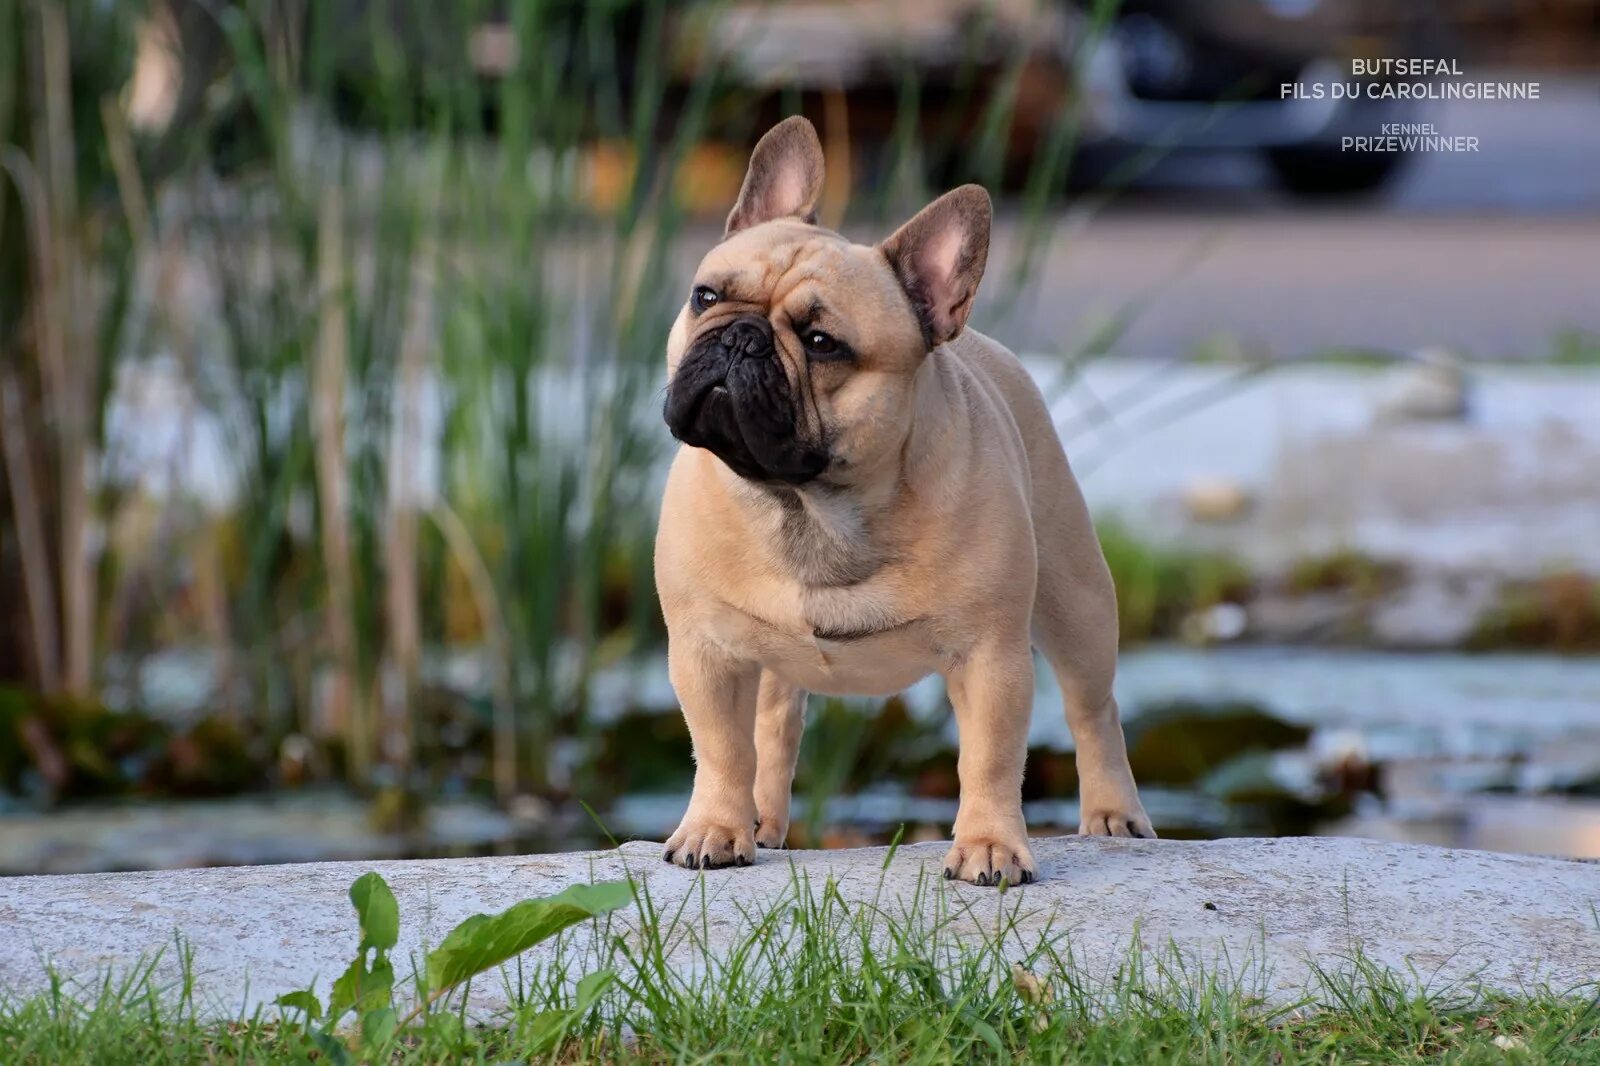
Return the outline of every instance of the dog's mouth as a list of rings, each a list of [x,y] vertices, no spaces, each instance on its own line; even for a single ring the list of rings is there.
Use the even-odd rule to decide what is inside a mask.
[[[696,404],[696,414],[698,415],[707,402],[731,402],[731,395],[725,383],[717,383],[705,392]]]
[[[726,330],[697,342],[681,363],[668,389],[663,417],[674,436],[684,443],[711,451],[738,475],[752,481],[798,485],[816,478],[829,465],[827,452],[799,441],[796,409],[789,384],[768,339],[764,347],[750,344],[748,332],[732,344],[724,343]]]

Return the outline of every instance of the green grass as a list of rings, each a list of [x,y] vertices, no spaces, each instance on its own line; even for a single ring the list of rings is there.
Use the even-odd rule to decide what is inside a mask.
[[[428,1009],[387,1011],[366,1039],[347,1026],[325,1035],[301,1024],[299,1011],[267,1009],[226,1021],[209,1020],[194,982],[195,961],[181,954],[180,976],[165,983],[154,964],[123,978],[75,989],[56,979],[43,995],[0,1001],[0,1061],[7,1063],[643,1061],[647,1062],[960,1062],[1022,1059],[1039,1062],[1600,1062],[1600,1018],[1586,988],[1507,999],[1481,995],[1465,985],[1419,989],[1419,977],[1388,972],[1356,951],[1324,962],[1301,997],[1266,1002],[1260,968],[1248,963],[1229,971],[1197,967],[1170,949],[1131,953],[1113,973],[1091,972],[1074,953],[1073,933],[1063,928],[1022,935],[1017,895],[987,896],[969,912],[934,880],[921,887],[935,902],[848,904],[832,886],[797,878],[790,893],[764,911],[747,913],[744,928],[713,956],[702,948],[710,927],[702,904],[666,912],[640,888],[634,908],[598,918],[590,940],[559,939],[545,963],[514,962],[503,979],[508,1008],[488,1019],[469,1019],[456,996],[436,996]],[[364,943],[378,934],[369,914],[363,916]],[[580,973],[593,994],[573,991]]]

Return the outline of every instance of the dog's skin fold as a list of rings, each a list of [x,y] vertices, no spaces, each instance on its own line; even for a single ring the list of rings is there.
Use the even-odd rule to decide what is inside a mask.
[[[783,846],[807,692],[888,695],[935,671],[946,678],[960,733],[960,804],[944,875],[979,884],[1025,883],[1037,877],[1019,801],[1038,647],[1059,681],[1078,752],[1083,833],[1154,836],[1129,769],[1112,683],[1117,655],[1116,605],[1111,580],[1084,502],[1038,389],[1010,351],[966,326],[986,262],[991,212],[987,193],[969,185],[940,197],[879,246],[855,245],[813,223],[824,171],[820,144],[809,122],[794,117],[773,128],[758,145],[723,241],[704,258],[669,340],[666,422],[681,442],[666,485],[656,549],[657,584],[669,633],[669,670],[693,739],[697,772],[688,811],[664,850],[666,860],[697,868],[749,864],[757,848]]]

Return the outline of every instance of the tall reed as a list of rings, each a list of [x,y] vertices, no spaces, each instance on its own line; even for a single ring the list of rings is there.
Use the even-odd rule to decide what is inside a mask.
[[[228,27],[240,78],[265,131],[261,218],[207,220],[225,305],[287,308],[282,316],[223,310],[238,388],[249,396],[258,452],[241,481],[255,536],[277,541],[291,499],[314,500],[316,545],[251,551],[251,615],[271,620],[275,604],[312,595],[323,638],[300,672],[296,702],[321,706],[297,724],[340,737],[350,775],[364,781],[379,764],[403,776],[413,740],[425,642],[446,655],[472,652],[492,701],[493,782],[501,794],[573,785],[553,779],[557,739],[583,731],[589,676],[620,648],[605,642],[618,620],[604,616],[618,568],[634,573],[623,634],[652,628],[647,579],[651,473],[660,455],[659,434],[648,417],[671,303],[658,284],[679,219],[667,178],[703,129],[706,95],[680,109],[669,132],[657,109],[665,90],[665,5],[642,5],[641,45],[630,59],[616,54],[618,11],[519,4],[512,9],[510,69],[489,85],[447,58],[470,56],[479,13],[471,5],[429,12],[427,29],[445,65],[425,76],[396,59],[407,45],[387,20],[372,15],[357,54],[316,20],[293,55],[267,12],[253,19],[248,8]],[[588,206],[586,150],[597,138],[636,162],[617,209],[597,215]],[[337,101],[327,64],[337,48],[344,68],[365,70],[363,133],[338,133],[325,124]],[[309,408],[309,428],[270,431],[271,411],[287,402]],[[296,612],[256,638],[296,657]],[[466,634],[443,632],[463,585],[471,623]],[[241,224],[269,262],[265,275],[238,252]],[[621,79],[633,86],[626,108],[606,89]],[[308,277],[318,278],[315,302],[302,295]],[[552,41],[572,51],[552,58]]]
[[[445,742],[440,703],[467,714],[487,748],[483,778],[497,795],[604,796],[589,768],[594,677],[660,642],[650,569],[655,489],[667,443],[657,415],[665,335],[678,306],[685,191],[704,143],[756,134],[743,92],[711,48],[687,82],[680,33],[697,22],[666,0],[600,5],[516,0],[499,31],[484,29],[501,5],[404,0],[355,5],[258,1],[85,5],[58,0],[0,0],[0,133],[6,182],[0,204],[0,452],[7,474],[0,502],[0,588],[21,593],[30,687],[95,696],[111,659],[158,647],[211,646],[209,705],[236,713],[273,744],[297,733],[324,742],[349,781],[403,792],[431,787],[431,752]],[[1065,103],[1043,130],[1018,132],[1021,56],[999,63],[976,46],[960,59],[951,106],[928,122],[914,57],[907,56],[880,167],[851,166],[849,100],[837,90],[819,101],[836,174],[829,221],[887,223],[933,191],[927,173],[1012,180],[1022,158],[1026,230],[1058,202],[1076,129]],[[185,388],[221,440],[222,492],[199,500],[179,477],[161,493],[107,477],[103,427],[118,366],[135,375],[176,351]],[[127,70],[101,56],[111,38],[88,17],[114,21],[122,47],[162,26],[182,79],[165,132],[130,129],[120,100]],[[108,529],[140,506],[162,515],[133,568]],[[878,172],[884,197],[849,200],[849,175]],[[1038,243],[1022,242],[1013,275],[1026,276]]]
[[[17,558],[0,584],[20,584],[27,621],[20,640],[13,638],[2,677],[25,678],[42,691],[89,697],[95,684],[99,565],[95,547],[102,416],[133,286],[136,233],[122,209],[131,194],[116,196],[115,137],[104,125],[103,102],[120,87],[130,23],[123,12],[54,0],[0,0],[0,390],[5,426],[0,442],[7,487],[4,513],[15,532]]]

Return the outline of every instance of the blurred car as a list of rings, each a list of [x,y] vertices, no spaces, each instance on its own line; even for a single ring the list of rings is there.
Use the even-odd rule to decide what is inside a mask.
[[[1348,80],[1351,58],[1422,56],[1433,29],[1432,7],[1416,0],[776,0],[681,3],[658,9],[639,1],[587,6],[577,0],[546,0],[539,12],[540,60],[578,71],[602,58],[614,89],[605,105],[574,112],[596,142],[615,136],[595,116],[631,112],[641,60],[671,72],[650,90],[666,116],[710,99],[702,134],[742,153],[771,123],[798,108],[819,126],[832,151],[848,140],[859,177],[910,152],[937,183],[971,180],[1017,184],[1037,173],[1041,160],[1065,176],[1074,157],[1092,154],[1242,150],[1262,152],[1285,188],[1306,195],[1360,192],[1380,187],[1406,159],[1402,153],[1342,151],[1341,137],[1378,135],[1383,124],[1411,118],[1408,102],[1366,98],[1283,99],[1284,83]],[[521,47],[505,0],[490,5],[462,38],[406,17],[397,0],[336,0],[354,25],[383,25],[418,67],[467,63],[491,82],[515,67]],[[371,111],[387,113],[388,98],[366,86],[374,77],[371,45],[352,36],[349,54],[332,59],[342,96],[341,121],[360,125]],[[486,124],[493,129],[492,97],[486,97]]]
[[[1201,5],[1180,0],[1122,0],[1107,33],[1090,52],[1083,74],[1087,120],[1098,137],[1123,144],[1191,149],[1246,149],[1262,151],[1283,184],[1294,192],[1312,194],[1361,192],[1381,186],[1407,158],[1403,153],[1347,151],[1340,147],[1345,136],[1375,136],[1385,123],[1404,122],[1414,115],[1410,101],[1367,96],[1285,100],[1282,85],[1350,82],[1351,59],[1422,55],[1435,33],[1425,5],[1384,0],[1212,0]]]
[[[1031,158],[1074,103],[1079,104],[1074,140],[1079,149],[1260,150],[1286,188],[1308,195],[1366,191],[1381,186],[1406,158],[1402,153],[1341,151],[1341,137],[1377,135],[1383,123],[1408,120],[1408,102],[1367,98],[1284,99],[1284,83],[1348,81],[1352,57],[1415,56],[1431,34],[1427,7],[1390,0],[1143,0],[1100,5],[1091,0],[922,0],[750,2],[720,8],[711,34],[730,77],[749,93],[800,101],[805,112],[826,125],[830,97],[845,98],[850,140],[868,147],[904,132],[907,87],[914,82],[919,131],[940,171],[940,155],[1001,154],[1006,174],[1026,174]],[[995,137],[996,114],[1003,112],[1004,137]]]

